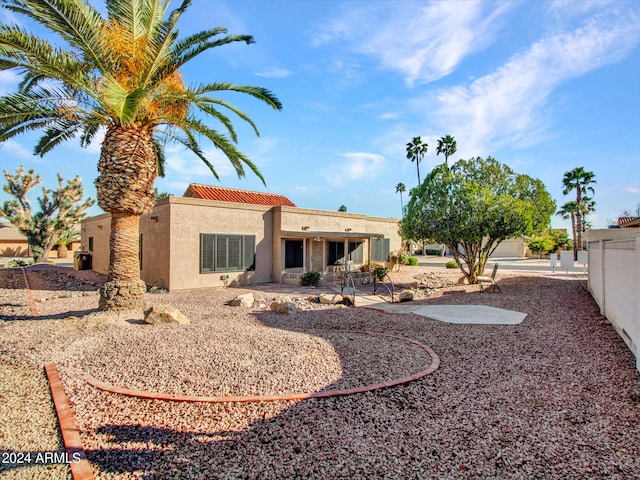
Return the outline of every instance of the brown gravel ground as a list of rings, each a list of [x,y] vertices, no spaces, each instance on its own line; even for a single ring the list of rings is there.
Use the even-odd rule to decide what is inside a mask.
[[[416,479],[492,478],[499,479],[640,479],[640,377],[632,354],[603,317],[578,277],[505,271],[498,276],[503,294],[479,293],[477,286],[449,286],[417,295],[418,301],[433,304],[484,304],[528,313],[522,325],[453,325],[414,315],[387,314],[370,310],[321,306],[305,300],[325,290],[266,285],[248,289],[215,289],[147,295],[147,303],[178,306],[193,322],[187,326],[146,326],[137,317],[105,318],[93,313],[98,299],[90,293],[101,278],[90,278],[90,272],[66,272],[86,281],[73,283],[51,273],[52,268],[27,268],[39,315],[30,317],[18,269],[0,270],[0,442],[0,453],[61,450],[59,435],[42,364],[51,360],[58,366],[96,478],[185,479],[381,478]],[[389,333],[426,343],[440,356],[441,366],[434,374],[402,386],[349,396],[296,402],[196,404],[140,400],[98,391],[81,380],[82,371],[118,386],[197,395],[276,393],[347,388],[405,375],[428,366],[429,356],[402,341],[356,334],[353,329]],[[70,478],[67,466],[8,468],[0,463],[0,476],[11,478]],[[290,316],[272,313],[266,308],[272,299],[287,292],[306,310]],[[232,297],[251,290],[263,306],[248,308],[227,306]],[[408,283],[426,267],[406,267],[393,275],[395,283]],[[455,273],[436,271],[440,279],[455,280]]]

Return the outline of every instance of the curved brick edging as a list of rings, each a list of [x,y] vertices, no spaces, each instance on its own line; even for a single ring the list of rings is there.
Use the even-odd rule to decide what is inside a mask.
[[[30,286],[26,272],[25,268],[21,267],[23,275],[25,286],[25,290],[28,298],[30,311],[32,316],[37,316],[38,314],[33,295],[31,291]]]
[[[428,368],[396,379],[349,389],[318,392],[245,396],[203,396],[168,394],[117,387],[84,374],[83,379],[89,384],[98,389],[112,393],[144,399],[150,399],[167,401],[186,402],[222,403],[227,402],[259,402],[301,400],[313,398],[324,398],[356,394],[405,384],[422,378],[435,372],[440,367],[440,360],[437,354],[429,347],[417,341],[403,337],[382,333],[354,330],[324,330],[334,332],[356,333],[397,339],[415,345],[428,353],[431,358],[431,363]]]
[[[48,379],[53,401],[61,431],[64,445],[69,457],[69,466],[74,480],[94,480],[94,475],[86,456],[78,428],[76,424],[70,407],[56,366],[52,363],[45,363],[44,368]]]

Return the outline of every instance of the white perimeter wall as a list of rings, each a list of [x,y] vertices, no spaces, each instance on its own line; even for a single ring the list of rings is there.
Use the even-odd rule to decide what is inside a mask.
[[[602,314],[606,316],[629,347],[636,357],[636,366],[640,371],[640,233],[632,239],[624,240],[601,240],[589,243],[589,290],[599,306]]]

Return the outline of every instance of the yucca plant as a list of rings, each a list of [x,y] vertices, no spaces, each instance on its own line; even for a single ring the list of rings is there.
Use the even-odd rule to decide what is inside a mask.
[[[206,139],[223,152],[240,176],[244,176],[246,166],[265,182],[255,164],[236,148],[237,138],[228,111],[249,123],[258,135],[258,129],[247,115],[217,95],[225,90],[249,95],[279,110],[282,106],[276,96],[264,88],[221,82],[187,85],[179,71],[185,64],[211,48],[238,42],[253,43],[253,37],[246,35],[227,35],[225,28],[213,28],[179,39],[177,24],[191,3],[184,0],[176,10],[169,11],[169,0],[106,0],[106,19],[86,0],[0,0],[0,5],[14,13],[28,17],[61,37],[63,47],[56,46],[17,25],[0,24],[0,69],[18,71],[23,77],[17,91],[0,98],[0,143],[26,131],[42,129],[44,133],[35,147],[35,154],[44,155],[62,142],[78,137],[82,146],[90,144],[102,127],[106,130],[98,164],[99,175],[95,182],[99,206],[111,215],[110,262],[107,281],[101,290],[100,308],[107,310],[141,309],[146,286],[140,278],[138,254],[139,216],[151,210],[154,204],[153,185],[157,176],[163,174],[165,142],[181,144],[200,158],[217,178],[216,170],[206,157],[199,143],[199,139]],[[220,133],[204,121],[209,117],[222,125],[224,133]]]

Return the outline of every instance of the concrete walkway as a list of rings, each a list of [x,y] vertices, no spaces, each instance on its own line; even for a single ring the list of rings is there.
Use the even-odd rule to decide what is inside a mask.
[[[528,314],[525,313],[482,305],[423,305],[410,302],[389,304],[383,300],[370,302],[368,297],[357,297],[356,307],[370,308],[390,313],[397,313],[404,314],[411,313],[448,323],[463,324],[489,324],[516,325],[521,323]]]
[[[521,323],[528,314],[484,305],[425,305],[412,302],[396,303],[389,303],[378,295],[370,295],[356,289],[355,306],[359,308],[365,308],[383,311],[389,313],[406,314],[410,313],[449,323],[462,324],[489,324],[516,325]],[[352,297],[354,293],[351,288],[344,288],[343,296]],[[331,289],[340,293],[340,286],[332,286]]]

